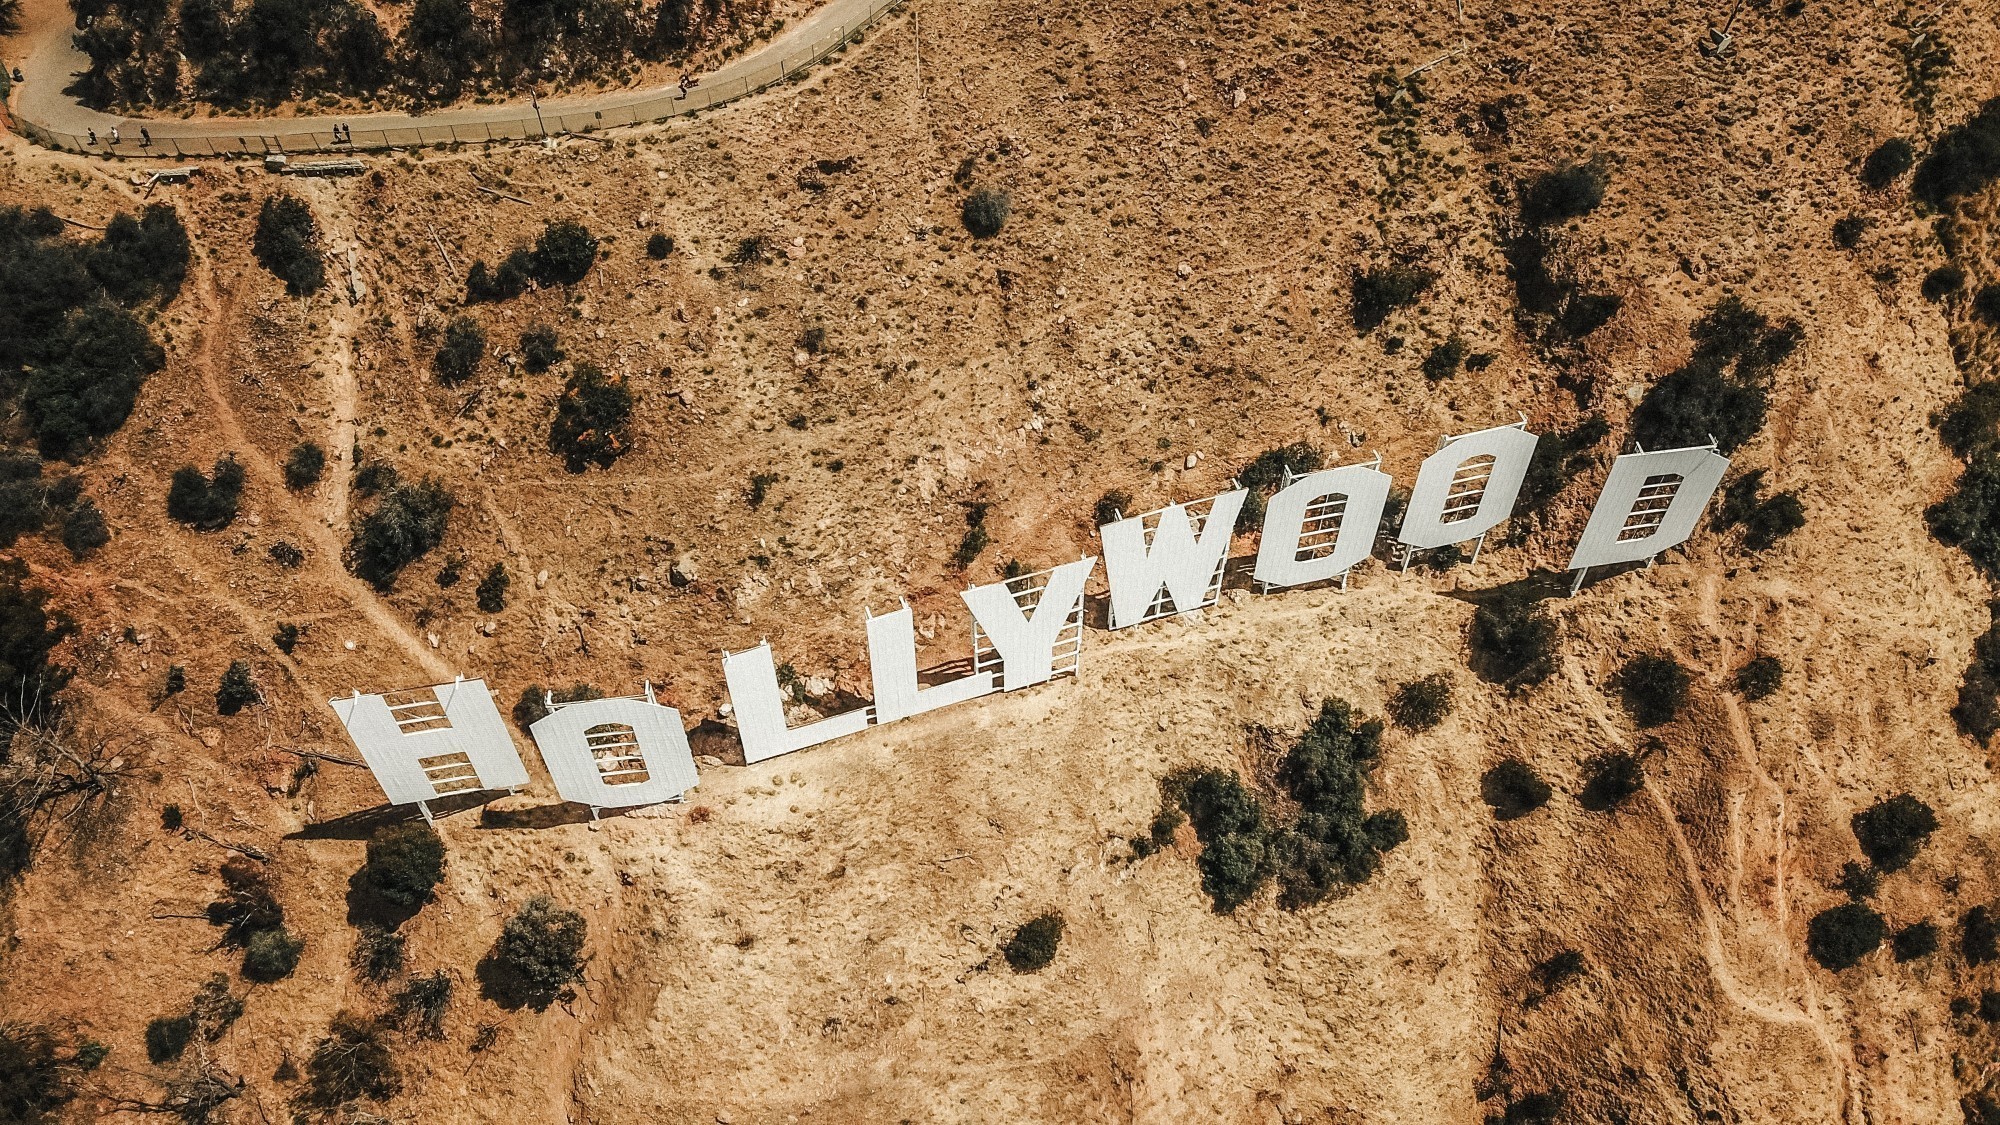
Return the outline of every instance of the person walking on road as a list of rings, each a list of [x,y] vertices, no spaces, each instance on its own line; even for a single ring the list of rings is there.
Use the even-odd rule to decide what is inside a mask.
[[[142,147],[149,147],[151,143],[150,133],[148,128],[142,126],[140,132],[142,140]]]
[[[98,135],[93,127],[88,130],[88,145],[95,146],[98,144]]]
[[[109,143],[113,146],[120,144],[120,131],[114,126],[109,132]]]

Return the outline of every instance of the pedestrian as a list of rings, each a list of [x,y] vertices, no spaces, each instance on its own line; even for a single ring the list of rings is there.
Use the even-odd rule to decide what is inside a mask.
[[[691,83],[688,75],[684,73],[680,77],[678,83],[679,93],[676,99],[686,99]]]
[[[93,146],[97,145],[98,139],[96,132],[94,128],[88,129],[88,145]]]
[[[109,141],[112,146],[117,146],[120,142],[120,131],[114,126],[109,133]]]
[[[142,147],[149,147],[151,143],[150,133],[148,128],[142,126],[141,131]]]

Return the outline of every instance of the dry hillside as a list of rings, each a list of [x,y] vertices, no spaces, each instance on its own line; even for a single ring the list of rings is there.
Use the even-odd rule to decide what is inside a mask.
[[[1890,136],[1929,146],[2000,89],[2000,33],[1978,7],[1777,0],[1743,10],[1729,59],[1696,52],[1715,11],[1684,3],[1284,4],[915,0],[810,79],[689,122],[536,145],[371,156],[353,179],[285,179],[220,160],[141,199],[126,165],[51,154],[5,137],[0,199],[94,225],[153,201],[176,208],[194,241],[187,283],[151,324],[167,353],[130,419],[78,466],[114,535],[81,563],[46,535],[14,548],[80,629],[61,649],[73,740],[107,740],[119,758],[116,794],[41,830],[31,864],[0,890],[0,1017],[110,1050],[93,1069],[69,1062],[54,1119],[481,1122],[1485,1122],[1756,1123],[1956,1123],[2000,1075],[2000,976],[1962,948],[1966,913],[1995,900],[2000,780],[1951,715],[1993,592],[1972,561],[1925,529],[1963,467],[1932,426],[1992,350],[1966,299],[1925,300],[1923,279],[1954,254],[1978,287],[1994,281],[2000,187],[1968,199],[1947,241],[1907,186],[1864,187],[1862,159]],[[1213,495],[1263,450],[1303,440],[1341,461],[1374,454],[1406,489],[1438,436],[1515,420],[1552,434],[1598,413],[1610,424],[1569,485],[1464,566],[1399,574],[1378,557],[1345,590],[1237,590],[1191,618],[1087,636],[1081,677],[944,711],[752,767],[733,764],[718,651],[769,640],[825,707],[869,695],[862,614],[911,601],[927,666],[965,654],[964,585],[1096,552],[1092,505],[1120,489],[1141,509]],[[394,817],[365,771],[293,752],[352,755],[328,698],[485,675],[505,709],[529,685],[655,686],[701,732],[702,782],[687,802],[602,819],[558,802],[524,734],[528,790],[439,819],[448,862],[436,899],[402,925],[408,971],[453,975],[440,1037],[387,1029],[401,1084],[337,1109],[308,1104],[307,1065],[339,1012],[375,1020],[396,992],[357,971],[351,888],[369,833]],[[1543,604],[1560,629],[1553,676],[1510,692],[1467,669],[1474,595],[1563,565],[1644,389],[1691,360],[1691,328],[1730,294],[1800,335],[1771,376],[1768,420],[1733,461],[1803,500],[1806,527],[1761,550],[1707,523],[1683,551]],[[1328,697],[1381,716],[1399,684],[1447,673],[1455,707],[1434,730],[1389,729],[1366,798],[1409,824],[1372,879],[1300,911],[1264,892],[1229,914],[1209,908],[1190,831],[1138,858],[1171,770],[1215,766],[1259,780]],[[1829,971],[1807,954],[1808,921],[1844,900],[1855,813],[1904,792],[1934,808],[1938,830],[1866,896],[1892,930],[1933,921],[1937,952]],[[1603,327],[1571,339],[1522,314],[1506,251],[1525,181],[1585,160],[1603,172],[1604,200],[1561,235],[1564,270],[1623,303]],[[440,480],[457,499],[444,540],[381,592],[350,571],[357,459]],[[539,1010],[482,998],[477,968],[511,913],[539,892],[586,916],[588,969],[572,997]],[[255,852],[304,951],[295,973],[255,984],[203,914],[241,851]],[[570,472],[547,441],[565,373],[581,360],[623,377],[636,396],[629,451],[609,468]],[[581,283],[466,305],[464,276],[567,218],[598,235],[602,256]],[[259,206],[282,191],[307,203],[329,257],[326,289],[293,298],[250,252]],[[168,518],[169,475],[229,455],[247,472],[235,521],[206,533]],[[1694,677],[1677,719],[1642,731],[1621,705],[1618,669],[1647,652],[1674,656]],[[234,1024],[155,1065],[144,1037],[219,972],[245,1007]],[[1354,275],[1395,261],[1436,274],[1419,298],[1364,334],[1353,317]],[[1481,775],[1506,757],[1530,763],[1555,791],[1542,810],[1502,822],[1481,798]],[[1622,749],[1640,755],[1645,785],[1608,813],[1585,808],[1586,761]],[[1017,925],[1051,909],[1067,920],[1053,964],[1017,974],[999,952]],[[455,387],[431,373],[447,322],[464,314],[484,329],[489,356]],[[982,187],[1012,200],[998,236],[971,238],[960,209]],[[219,716],[216,684],[232,661],[247,660],[263,701]],[[568,359],[531,375],[516,341],[533,324],[552,326]],[[1420,365],[1453,336],[1491,361],[1434,382]],[[288,490],[282,464],[302,440],[329,451],[321,482]],[[1779,691],[1746,701],[1734,676],[1755,655],[1783,661]],[[499,561],[514,579],[503,611],[480,612],[473,587]],[[1551,987],[1547,964],[1569,950],[1582,972]],[[974,511],[991,544],[959,565]],[[1868,220],[1850,249],[1831,233],[1849,215]]]

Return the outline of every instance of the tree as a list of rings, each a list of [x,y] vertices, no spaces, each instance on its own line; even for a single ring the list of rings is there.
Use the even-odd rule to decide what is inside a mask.
[[[1495,818],[1504,821],[1522,818],[1540,808],[1550,800],[1553,791],[1529,765],[1515,758],[1506,758],[1488,770],[1481,777],[1481,797],[1494,810]]]
[[[363,518],[353,540],[354,573],[380,588],[388,589],[405,566],[443,542],[454,498],[434,477],[415,484],[397,484],[386,493],[377,507]]]
[[[1363,270],[1355,269],[1352,274],[1351,314],[1354,325],[1362,335],[1366,335],[1385,321],[1392,312],[1415,303],[1436,280],[1436,274],[1408,265],[1391,263]]]
[[[1011,198],[1005,193],[991,188],[982,188],[969,195],[962,206],[961,219],[965,229],[977,239],[991,238],[1000,233],[1011,212]]]
[[[2000,98],[1994,98],[1982,104],[1978,112],[1964,123],[1944,130],[1933,145],[1929,154],[1918,166],[1911,185],[1912,195],[1935,210],[1948,210],[1962,197],[1975,193],[2000,175]]]
[[[362,1097],[387,1099],[401,1090],[401,1079],[395,1058],[376,1024],[356,1014],[342,1011],[333,1018],[326,1035],[319,1040],[306,1064],[307,1082],[304,1101],[328,1109]]]
[[[1757,701],[1768,697],[1776,692],[1782,684],[1784,668],[1778,657],[1768,655],[1754,658],[1737,671],[1735,679],[1738,691],[1746,701]]]
[[[173,207],[162,204],[150,204],[138,218],[122,212],[112,218],[96,246],[91,249],[87,258],[89,272],[114,299],[129,306],[157,296],[163,304],[173,301],[184,281],[191,248],[185,229]]]
[[[1901,870],[1913,860],[1927,839],[1938,828],[1938,820],[1930,806],[1907,792],[1878,803],[1851,817],[1851,827],[1863,852],[1878,870],[1886,873]]]
[[[19,722],[36,717],[40,708],[69,681],[71,670],[48,662],[54,648],[75,632],[75,626],[65,613],[47,611],[48,591],[29,583],[29,565],[16,558],[0,558],[0,696],[10,703],[12,721],[0,722],[0,734],[11,734]]]
[[[442,345],[435,355],[434,369],[440,381],[449,386],[456,386],[475,374],[484,356],[486,345],[485,335],[477,322],[466,316],[457,316],[446,326]]]
[[[1097,525],[1102,526],[1119,520],[1132,510],[1134,501],[1130,493],[1120,490],[1112,490],[1105,493],[1098,499],[1093,508],[1093,520]]]
[[[2000,455],[1991,446],[1975,449],[1952,494],[1927,508],[1925,515],[1933,536],[1946,545],[1960,547],[1989,579],[2000,575]]]
[[[53,1120],[52,1114],[70,1098],[71,1092],[61,1073],[55,1037],[41,1026],[17,1021],[0,1022],[0,1121],[32,1125]]]
[[[1401,685],[1389,701],[1388,712],[1397,725],[1413,731],[1424,731],[1437,727],[1450,712],[1452,707],[1452,685],[1450,676],[1444,673],[1436,673]]]
[[[1895,137],[1887,140],[1870,152],[1861,169],[1861,179],[1867,187],[1876,190],[1884,189],[1914,165],[1914,148],[1908,140],[1900,137]]]
[[[569,285],[581,281],[595,262],[599,246],[598,240],[581,223],[571,220],[549,222],[536,240],[533,256],[533,277],[544,285]]]
[[[1705,443],[1712,438],[1721,454],[1730,454],[1761,430],[1767,409],[1767,393],[1771,372],[1795,351],[1802,337],[1798,326],[1788,321],[1774,323],[1733,295],[1725,297],[1689,331],[1697,347],[1687,364],[1657,381],[1632,415],[1632,437],[1646,448],[1663,449]]]
[[[524,368],[531,374],[541,374],[565,357],[555,329],[542,324],[536,324],[523,331],[519,340]]]
[[[1691,679],[1687,670],[1671,657],[1658,654],[1643,654],[1628,661],[1621,672],[1619,688],[1624,706],[1639,727],[1654,727],[1670,722],[1677,716],[1685,700]]]
[[[246,706],[261,702],[261,694],[255,684],[248,663],[237,659],[230,664],[220,681],[216,697],[216,706],[219,714],[227,716],[237,714]]]
[[[1814,916],[1808,924],[1807,951],[1826,969],[1837,971],[1852,967],[1881,944],[1887,930],[1880,915],[1864,903],[1850,902],[1833,907]]]
[[[39,345],[40,363],[28,376],[20,400],[43,456],[71,460],[81,457],[93,440],[115,432],[129,416],[145,378],[164,367],[165,354],[130,312],[99,302],[86,304],[64,317],[53,333]]]
[[[295,491],[309,487],[319,482],[323,476],[326,458],[324,449],[317,442],[303,441],[292,448],[284,464],[283,473],[286,486]]]
[[[148,1023],[144,1035],[146,1049],[149,1060],[156,1064],[164,1064],[179,1059],[196,1032],[196,1021],[191,1013],[183,1012],[155,1018]]]
[[[1928,921],[1920,921],[1895,932],[1892,939],[1893,954],[1897,962],[1904,963],[1928,956],[1937,950],[1939,942],[1937,927]]]
[[[443,840],[429,824],[412,822],[379,829],[368,841],[363,872],[368,883],[383,899],[397,906],[408,908],[419,907],[430,899],[435,887],[443,877],[445,850]]]
[[[252,246],[254,257],[271,273],[286,283],[287,291],[296,296],[317,292],[325,283],[324,269],[317,242],[317,229],[308,205],[295,196],[283,193],[266,198],[260,210]]]
[[[1469,349],[1462,336],[1455,334],[1448,339],[1434,346],[1422,362],[1421,371],[1428,381],[1437,382],[1454,377],[1465,362]]]
[[[1554,225],[1587,215],[1601,205],[1609,178],[1600,163],[1591,162],[1565,166],[1549,171],[1528,182],[1521,190],[1521,219],[1531,229]]]
[[[332,5],[325,35],[325,69],[334,86],[355,94],[371,94],[386,85],[391,76],[389,39],[374,14],[351,0],[340,0]]]
[[[645,250],[648,257],[655,260],[664,260],[672,254],[674,247],[674,240],[662,233],[656,232],[649,237]]]
[[[1615,809],[1644,785],[1644,773],[1639,759],[1631,753],[1621,750],[1596,754],[1585,763],[1586,785],[1579,795],[1579,802],[1589,811],[1608,812]]]
[[[237,514],[240,493],[244,479],[244,470],[230,453],[216,463],[210,475],[205,476],[193,466],[183,466],[173,473],[167,497],[167,511],[170,517],[201,531],[219,530],[233,521]]]
[[[1016,973],[1032,973],[1046,967],[1054,958],[1065,929],[1064,919],[1058,912],[1048,912],[1022,924],[1002,947],[1005,960]]]
[[[1246,523],[1258,522],[1264,515],[1266,498],[1283,487],[1288,471],[1294,478],[1320,469],[1324,463],[1323,454],[1308,442],[1296,442],[1287,445],[1266,450],[1237,473],[1237,482],[1247,493],[1240,517]]]
[[[65,517],[61,530],[61,541],[74,560],[82,561],[109,542],[110,533],[100,511],[92,501],[84,499]]]
[[[631,446],[626,428],[634,401],[623,376],[607,374],[593,364],[581,363],[574,366],[558,404],[549,439],[551,449],[564,459],[568,472],[584,472],[591,464],[606,469]]]
[[[511,578],[503,562],[496,561],[475,589],[477,604],[481,612],[498,613],[505,609]]]
[[[262,983],[271,983],[289,976],[295,970],[305,946],[304,940],[293,935],[281,925],[270,929],[259,930],[252,934],[247,944],[242,970],[245,978]]]
[[[447,971],[439,970],[412,979],[395,995],[394,1012],[399,1023],[407,1029],[413,1029],[421,1038],[443,1039],[443,1019],[455,990],[454,978]]]
[[[583,975],[587,923],[579,913],[560,907],[546,895],[536,895],[527,900],[518,912],[504,924],[501,935],[481,966],[489,994],[502,1004],[544,1009]]]
[[[1545,682],[1555,671],[1556,624],[1542,610],[1534,599],[1523,592],[1510,590],[1475,607],[1469,631],[1472,670],[1484,681],[1517,690]]]
[[[416,0],[400,40],[401,67],[426,95],[449,102],[474,72],[475,62],[486,53],[485,39],[477,24],[469,0]]]

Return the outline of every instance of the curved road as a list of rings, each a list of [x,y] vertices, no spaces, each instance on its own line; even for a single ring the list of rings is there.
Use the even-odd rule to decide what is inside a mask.
[[[813,63],[902,0],[830,0],[764,44],[699,77],[701,83],[683,100],[673,85],[514,102],[447,108],[426,116],[390,113],[295,116],[156,118],[124,117],[91,109],[62,92],[89,63],[72,42],[74,28],[66,0],[28,0],[22,31],[6,43],[7,65],[20,67],[24,80],[13,85],[8,104],[21,133],[45,145],[110,156],[173,157],[248,152],[325,152],[529,137],[637,123],[707,108],[754,92]],[[352,142],[335,143],[333,125],[348,128]],[[141,147],[141,128],[150,130],[151,148]],[[117,147],[109,143],[114,128],[122,137]],[[94,129],[98,144],[88,143]]]

